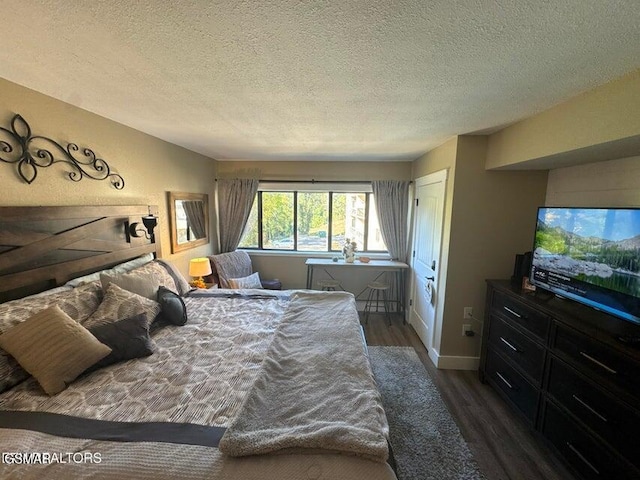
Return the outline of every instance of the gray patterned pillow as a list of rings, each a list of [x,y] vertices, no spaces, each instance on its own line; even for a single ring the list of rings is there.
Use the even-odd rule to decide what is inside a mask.
[[[99,283],[92,283],[73,289],[45,295],[32,296],[0,304],[0,334],[29,318],[36,313],[54,305],[58,305],[62,311],[78,322],[84,321],[97,309],[102,298],[102,292]],[[30,376],[18,363],[15,359],[0,348],[0,392],[8,390]]]
[[[150,299],[155,300],[157,296],[158,289],[160,285],[159,281],[156,277],[149,275],[145,275],[133,273],[122,273],[118,274],[101,274],[100,279],[104,293],[108,290],[108,286],[113,283],[124,289]]]
[[[128,273],[140,276],[149,276],[154,277],[160,286],[163,286],[175,292],[181,292],[180,287],[179,289],[174,278],[163,264],[159,260],[155,260],[135,269],[132,270]]]
[[[160,264],[166,268],[168,272],[173,278],[178,289],[174,290],[182,296],[192,290],[192,288],[179,270],[171,263],[165,261],[161,259],[157,259],[156,262]]]
[[[95,312],[82,324],[85,328],[89,329],[103,324],[116,322],[116,321],[134,316],[141,313],[146,313],[150,325],[160,312],[160,305],[155,301],[146,298],[121,288],[114,283],[110,283],[105,294],[103,301]]]

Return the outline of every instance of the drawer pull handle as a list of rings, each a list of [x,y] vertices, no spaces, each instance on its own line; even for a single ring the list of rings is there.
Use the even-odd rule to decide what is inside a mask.
[[[586,459],[570,442],[566,442],[567,445],[575,455],[598,475],[600,475],[600,474],[599,470],[595,468],[593,464]]]
[[[580,355],[581,355],[589,360],[607,371],[612,374],[616,374],[618,372],[617,371],[609,367],[603,363],[597,360],[591,356],[584,352],[580,351]]]
[[[509,313],[518,318],[523,318],[522,315],[513,310],[506,306],[503,306],[503,309],[507,311]]]
[[[508,341],[502,337],[499,339],[511,349],[515,352],[520,352],[520,350],[513,345]]]
[[[509,381],[507,381],[503,375],[496,371],[496,375],[506,384],[509,389],[513,389],[513,387]]]
[[[607,422],[608,420],[580,398],[574,394],[572,397],[585,408],[602,420],[602,421]]]

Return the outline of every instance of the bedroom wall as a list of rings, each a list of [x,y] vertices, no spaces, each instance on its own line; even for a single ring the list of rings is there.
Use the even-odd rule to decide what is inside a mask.
[[[218,177],[251,176],[266,180],[354,180],[377,180],[382,179],[399,180],[411,178],[411,162],[306,162],[284,161],[277,162],[253,161],[219,161],[218,166]],[[281,280],[284,288],[306,288],[306,259],[310,257],[320,257],[324,255],[315,253],[290,253],[284,254],[268,252],[250,252],[254,269],[264,278],[277,278]],[[341,270],[340,275],[346,289],[358,293],[369,279],[356,275],[350,275]],[[335,254],[324,254],[330,257]]]
[[[461,335],[463,321],[463,307],[473,306],[474,318],[481,320],[484,314],[485,278],[510,278],[515,254],[530,249],[535,223],[536,208],[544,202],[547,177],[546,171],[523,172],[515,171],[486,171],[485,165],[488,140],[487,136],[460,136],[432,152],[414,162],[413,179],[449,166],[449,176],[446,196],[441,275],[445,276],[443,289],[441,277],[438,300],[442,307],[438,313],[435,348],[437,366],[444,368],[476,368],[480,351],[481,321],[472,322],[477,335],[471,338]]]
[[[445,298],[450,256],[450,241],[455,178],[457,173],[456,160],[458,145],[458,138],[454,137],[413,162],[412,167],[412,179],[415,180],[421,177],[443,170],[447,170],[447,182],[445,186],[445,197],[441,254],[440,263],[440,272],[437,280],[435,301],[437,305],[445,305]],[[444,308],[436,309],[436,316],[434,328],[434,348],[438,356],[441,349],[444,313]],[[413,283],[409,281],[409,296],[412,296]]]
[[[488,169],[501,168],[554,168],[627,157],[640,154],[640,69],[607,84],[603,85],[538,114],[513,124],[490,136],[486,166]]]
[[[158,204],[161,221],[156,232],[161,243],[163,256],[173,262],[186,274],[190,258],[213,252],[213,243],[175,255],[171,254],[169,231],[167,191],[206,193],[210,196],[212,238],[216,237],[215,210],[213,206],[214,179],[216,175],[216,161],[143,133],[118,123],[0,78],[0,126],[8,128],[14,114],[20,113],[30,125],[33,135],[43,135],[64,144],[71,142],[91,149],[125,179],[124,190],[117,190],[107,181],[96,181],[89,179],[73,182],[67,178],[68,168],[61,164],[39,170],[36,180],[29,185],[18,176],[15,165],[0,162],[0,204],[4,206]]]
[[[640,156],[633,157],[551,170],[549,173],[549,177],[545,204],[549,206],[583,206],[588,207],[611,206],[640,206]]]

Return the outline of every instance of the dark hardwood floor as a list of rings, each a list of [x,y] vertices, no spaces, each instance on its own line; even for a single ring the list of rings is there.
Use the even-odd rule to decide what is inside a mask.
[[[367,325],[363,325],[368,345],[409,346],[414,348],[437,386],[443,399],[454,418],[487,480],[575,480],[563,465],[533,433],[516,414],[512,412],[492,388],[479,381],[477,371],[445,370],[437,369],[429,358],[426,349],[411,326],[403,324],[395,318],[393,325],[388,326],[381,315],[372,315]]]

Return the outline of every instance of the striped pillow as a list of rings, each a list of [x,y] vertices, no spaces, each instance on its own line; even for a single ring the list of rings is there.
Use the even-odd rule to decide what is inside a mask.
[[[53,395],[63,390],[85,370],[109,354],[111,349],[99,341],[86,329],[55,305],[37,313],[28,319],[8,330],[0,336],[0,346],[15,358],[25,370],[35,377],[47,394]]]

